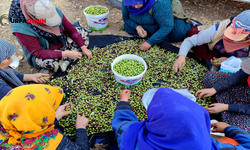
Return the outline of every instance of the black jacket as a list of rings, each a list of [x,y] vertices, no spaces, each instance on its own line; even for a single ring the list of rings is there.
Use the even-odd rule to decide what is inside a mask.
[[[227,89],[229,89],[236,85],[241,83],[247,81],[249,75],[246,73],[241,69],[239,71],[224,79],[220,81],[217,81],[214,85],[213,83],[213,87],[217,92],[217,93]],[[229,111],[236,112],[244,114],[246,114],[250,115],[250,104],[229,104],[228,112]]]
[[[73,142],[60,130],[59,123],[57,119],[56,118],[54,122],[55,128],[56,130],[57,128],[59,132],[63,135],[63,139],[62,140],[58,146],[56,150],[89,150],[89,146],[87,133],[85,129],[81,128],[80,129],[76,129],[76,133],[75,142]]]

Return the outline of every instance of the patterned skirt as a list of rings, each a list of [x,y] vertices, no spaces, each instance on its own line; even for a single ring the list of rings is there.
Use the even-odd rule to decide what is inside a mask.
[[[60,67],[62,67],[62,64],[67,64],[66,68],[72,59],[66,57],[65,58],[47,59],[42,59],[36,58],[36,63],[39,67],[47,70],[51,70],[55,72],[57,72]],[[81,48],[71,39],[69,35],[66,35],[66,39],[67,39],[66,43],[67,47],[63,47],[55,51],[72,51],[72,50],[76,51],[81,52]],[[86,46],[90,45],[89,44],[89,40],[87,34],[89,33],[86,30],[80,27],[76,27],[77,30],[84,40]],[[60,69],[63,71],[65,71],[65,69],[62,70],[62,68]]]
[[[250,104],[250,89],[247,83],[247,81],[244,82],[235,86],[231,88],[220,92],[216,94],[216,99],[218,103],[231,104],[236,104],[241,103],[246,104]],[[234,125],[243,129],[249,132],[250,132],[250,115],[247,115],[234,112],[233,112],[226,111],[222,112],[222,120],[227,123],[231,125]],[[218,81],[222,80],[231,75],[227,73],[223,72],[209,72],[204,75],[204,77],[203,81],[206,88],[211,88],[214,83]]]

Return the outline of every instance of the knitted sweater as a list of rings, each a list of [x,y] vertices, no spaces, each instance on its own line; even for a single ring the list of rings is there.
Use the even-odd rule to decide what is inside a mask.
[[[146,41],[151,45],[153,45],[162,42],[169,34],[173,29],[175,24],[175,18],[173,17],[172,6],[171,8],[172,2],[172,0],[157,0],[154,4],[152,8],[153,15],[150,15],[149,11],[140,15],[131,14],[128,9],[128,8],[124,6],[124,3],[122,3],[122,13],[123,19],[126,25],[135,30],[138,25],[140,25],[148,32],[152,34],[154,34]],[[180,27],[180,29],[185,29],[185,27]],[[185,32],[189,32],[187,31],[182,31]]]

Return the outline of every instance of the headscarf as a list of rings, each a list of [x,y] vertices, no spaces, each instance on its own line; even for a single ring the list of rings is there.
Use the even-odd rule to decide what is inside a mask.
[[[63,97],[63,92],[61,88],[46,85],[38,84],[34,84],[32,85],[26,85],[18,87],[10,91],[0,102],[0,147],[12,148],[27,149],[32,149],[47,150],[45,149],[55,150],[64,136],[60,133],[59,133],[57,129],[54,129],[54,122],[56,114],[55,111],[59,106]]]
[[[233,52],[243,48],[249,47],[250,43],[250,38],[249,33],[250,35],[249,17],[250,11],[248,10],[246,11],[245,11],[240,14],[233,19],[230,26],[228,27],[224,33],[223,38],[223,43],[226,51],[229,52]],[[234,38],[241,35],[244,35],[245,37],[245,38],[239,41],[231,40]],[[231,35],[231,39],[230,37]]]
[[[42,23],[27,23],[27,25],[31,28],[37,33],[46,39],[51,43],[56,43],[61,42],[65,47],[66,45],[66,40],[64,36],[60,31],[60,30],[59,26],[55,27],[51,27],[46,25]],[[27,11],[26,5],[30,5],[35,3],[39,0],[12,0],[12,1],[9,12],[9,19],[18,18],[22,20],[24,20],[24,22],[27,22],[27,19],[32,19],[30,20],[37,19]]]
[[[133,14],[138,15],[148,12],[152,7],[154,4],[155,0],[124,0],[123,3],[124,1],[124,6],[129,6],[128,11],[129,9],[129,12]],[[137,9],[131,6],[135,5],[139,5],[137,4],[143,4],[143,6],[141,8]]]
[[[11,69],[1,69],[0,67],[0,82],[3,82],[9,84],[10,86],[14,88],[15,87],[23,85],[23,84],[20,80],[14,73],[15,72]],[[10,57],[16,52],[17,48],[15,46],[8,42],[4,40],[0,39],[0,63],[1,65],[2,61]]]
[[[122,141],[121,150],[130,150],[135,149],[136,145],[138,145],[139,149],[144,150],[144,149],[151,150],[169,149],[176,150],[220,150],[212,142],[210,136],[210,118],[208,112],[202,107],[196,103],[169,88],[162,88],[158,89],[149,105],[147,112],[148,116],[148,119],[144,121],[132,124],[126,129],[124,131],[122,135]]]

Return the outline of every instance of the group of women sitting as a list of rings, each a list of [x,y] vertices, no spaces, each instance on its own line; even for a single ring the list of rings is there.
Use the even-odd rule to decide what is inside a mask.
[[[209,108],[205,108],[168,88],[160,88],[155,92],[151,102],[147,107],[148,120],[139,122],[129,102],[130,90],[125,90],[120,93],[120,101],[117,105],[111,124],[116,134],[117,142],[120,149],[130,150],[137,149],[152,149],[205,150],[234,149],[245,150],[250,149],[250,124],[248,120],[250,115],[249,95],[250,91],[248,81],[250,73],[249,47],[250,43],[250,10],[245,11],[236,16],[203,30],[199,31],[198,23],[186,15],[179,0],[122,0],[122,14],[124,22],[124,28],[128,33],[137,38],[147,38],[146,42],[141,45],[140,49],[146,51],[153,45],[163,42],[176,42],[184,40],[180,48],[179,55],[173,66],[175,72],[180,72],[185,65],[185,57],[191,48],[197,57],[208,61],[208,66],[218,66],[230,56],[242,58],[241,70],[234,74],[230,74],[222,72],[209,72],[205,74],[204,79],[205,89],[196,92],[196,97],[208,97],[216,94],[217,103],[211,104]],[[60,87],[56,87],[40,84],[24,85],[24,81],[32,81],[36,83],[46,83],[49,79],[49,75],[40,73],[34,74],[22,74],[14,72],[9,66],[12,61],[11,57],[15,52],[17,48],[8,42],[0,40],[0,118],[0,149],[61,149],[89,149],[86,127],[90,121],[84,116],[77,116],[76,123],[76,139],[73,143],[59,128],[58,120],[72,111],[73,105],[69,103],[59,106],[63,97],[63,91]],[[60,70],[65,71],[71,59],[80,59],[84,55],[91,59],[93,54],[87,48],[88,41],[83,29],[73,27],[60,10],[49,0],[12,0],[8,19],[20,19],[25,21],[20,23],[14,22],[10,23],[11,30],[20,44],[29,64],[38,69],[42,68],[56,72]],[[224,122],[210,124],[209,113],[218,113],[222,111],[222,118]],[[25,23],[27,19],[46,19],[46,23],[39,24],[35,23]],[[210,131],[212,126],[212,132],[224,132],[227,137],[210,137]],[[65,106],[70,106],[71,110],[67,111]],[[213,61],[219,59],[220,63]]]

